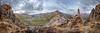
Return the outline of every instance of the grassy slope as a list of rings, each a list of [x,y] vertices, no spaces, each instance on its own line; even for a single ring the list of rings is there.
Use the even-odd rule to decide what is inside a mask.
[[[54,15],[49,14],[48,16],[38,18],[34,18],[32,21],[32,24],[35,25],[44,25],[50,21],[50,19],[54,17]]]
[[[54,17],[54,15],[52,14],[48,14],[47,12],[47,14],[43,16],[43,14],[41,18],[41,16],[34,17],[27,15],[19,15],[20,19],[25,23],[29,25],[44,25],[50,21],[50,19]]]

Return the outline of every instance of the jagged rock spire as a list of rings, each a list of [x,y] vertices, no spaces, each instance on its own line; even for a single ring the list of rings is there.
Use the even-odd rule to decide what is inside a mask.
[[[93,8],[92,11],[93,12],[96,10]]]
[[[89,18],[91,23],[92,21],[94,23],[95,22],[99,22],[100,18],[99,20],[100,16],[99,18],[100,14],[100,4],[97,4],[94,10],[94,7],[91,12]]]
[[[100,27],[96,24],[100,24],[100,4],[97,4],[95,8],[94,10],[94,8],[92,9],[90,14],[87,20],[88,24],[88,28],[90,28],[86,30],[89,30],[91,32],[98,33],[100,30],[100,28],[97,27]]]
[[[79,17],[80,15],[80,9],[78,7],[77,14]]]
[[[91,12],[89,17],[93,18],[93,17],[95,14],[95,9],[93,8]]]
[[[74,20],[75,18],[74,22],[78,23],[82,23],[83,22],[80,14],[80,10],[78,8],[77,13],[73,18]]]
[[[69,21],[72,23],[71,27],[73,28],[77,27],[79,30],[80,31],[84,31],[83,28],[83,19],[82,19],[80,14],[80,10],[78,8],[77,13],[74,17],[73,15],[72,21]]]

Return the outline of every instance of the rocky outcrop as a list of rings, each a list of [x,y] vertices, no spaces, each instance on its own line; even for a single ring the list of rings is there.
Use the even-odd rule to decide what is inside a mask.
[[[83,21],[80,15],[80,10],[78,8],[78,11],[76,15],[74,16],[67,17],[61,14],[56,15],[55,17],[50,20],[50,24],[48,24],[52,27],[55,27],[57,29],[67,31],[67,33],[70,32],[82,32],[83,30]]]
[[[83,23],[83,19],[82,19],[80,14],[80,10],[78,8],[77,13],[74,17],[73,15],[72,18],[70,18],[67,24],[67,25],[70,29],[70,32],[79,32],[80,33],[84,31],[84,30],[83,26],[84,28]]]
[[[11,6],[7,4],[2,4],[4,5],[0,5],[0,33],[12,33],[18,31],[26,29],[26,25],[22,22],[21,21],[18,16],[13,13]],[[18,33],[19,32],[17,32],[17,33]]]
[[[89,29],[86,29],[90,32],[88,33],[99,33],[100,29],[100,25],[99,27],[100,21],[100,4],[96,5],[96,7],[92,9],[92,10],[86,22],[88,23],[86,23]]]
[[[63,33],[63,31],[57,29],[52,27],[39,27],[37,28],[36,28],[32,30],[31,29],[32,33]]]
[[[80,10],[78,8],[77,14],[74,16],[70,22],[71,22],[71,28],[77,29],[77,30],[82,32],[83,30],[84,32],[83,27],[83,19],[82,19],[80,14]]]
[[[71,17],[69,16],[67,16],[57,10],[51,14],[55,14],[55,15],[50,21],[47,26],[54,26],[52,27],[60,25],[67,22],[67,19]]]

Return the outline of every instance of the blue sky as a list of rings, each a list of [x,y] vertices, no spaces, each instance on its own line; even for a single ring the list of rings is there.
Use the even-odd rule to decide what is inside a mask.
[[[81,13],[90,13],[92,8],[94,8],[97,3],[100,3],[100,0],[0,0],[1,2],[1,4],[7,3],[11,5],[15,13],[22,13],[35,14],[43,13],[52,12],[55,10],[59,10],[64,13],[71,14],[73,14],[77,11],[78,7],[81,11]]]

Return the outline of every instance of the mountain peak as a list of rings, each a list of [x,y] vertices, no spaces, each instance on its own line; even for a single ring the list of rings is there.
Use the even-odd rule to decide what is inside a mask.
[[[59,13],[59,10],[54,11],[57,12]]]
[[[57,14],[61,14],[62,13],[58,10],[54,11],[53,13]]]

